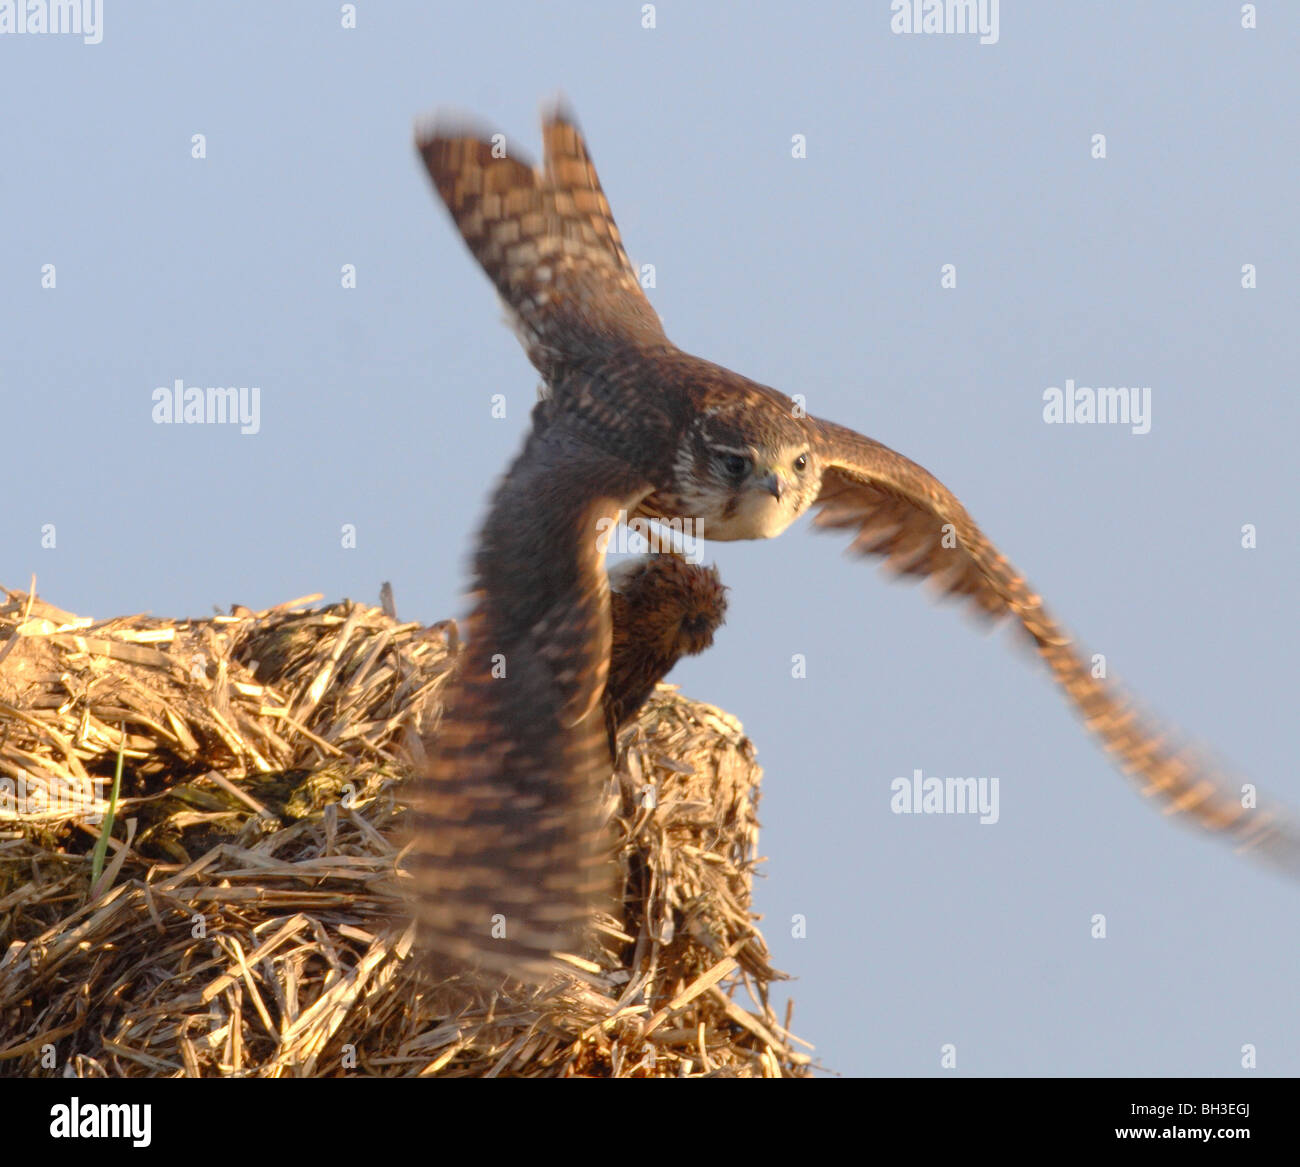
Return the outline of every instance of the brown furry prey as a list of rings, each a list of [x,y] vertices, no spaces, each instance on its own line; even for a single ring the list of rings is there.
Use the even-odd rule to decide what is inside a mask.
[[[601,534],[620,514],[688,522],[696,533],[720,540],[770,538],[812,509],[817,527],[848,530],[853,552],[878,556],[892,573],[929,579],[937,595],[957,597],[991,620],[1010,618],[1023,631],[1087,726],[1142,788],[1169,810],[1294,872],[1300,871],[1300,833],[1282,814],[1262,808],[1144,720],[1126,695],[1099,679],[1063,627],[947,488],[918,464],[866,436],[803,414],[786,395],[679,349],[667,337],[629,262],[582,136],[570,115],[558,110],[545,118],[543,165],[536,170],[491,132],[435,121],[416,135],[419,155],[469,250],[493,282],[545,387],[524,447],[497,490],[478,543],[469,645],[444,729],[418,789],[417,878],[432,947],[513,968],[579,942],[581,925],[605,877],[598,813],[610,766],[602,701],[610,678],[611,620]]]

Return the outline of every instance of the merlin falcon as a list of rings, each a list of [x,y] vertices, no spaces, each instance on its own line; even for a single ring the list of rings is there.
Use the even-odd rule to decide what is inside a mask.
[[[894,575],[927,579],[938,597],[955,597],[988,621],[1012,620],[1041,656],[1057,686],[1124,771],[1168,811],[1300,875],[1300,830],[1283,814],[1246,805],[1237,788],[1203,759],[1145,719],[1125,693],[1095,675],[1075,642],[947,488],[924,468],[869,437],[804,414],[787,395],[675,347],[640,287],[574,117],[557,107],[543,118],[543,165],[537,170],[489,131],[439,118],[416,130],[418,154],[463,240],[493,283],[543,386],[524,447],[497,488],[476,547],[468,644],[439,737],[417,782],[414,868],[427,944],[437,951],[516,973],[547,967],[550,954],[576,952],[587,920],[609,882],[600,811],[611,768],[607,730],[612,608],[599,533],[622,515],[689,525],[708,539],[771,539],[811,509],[816,527],[848,531],[852,552],[878,557]]]

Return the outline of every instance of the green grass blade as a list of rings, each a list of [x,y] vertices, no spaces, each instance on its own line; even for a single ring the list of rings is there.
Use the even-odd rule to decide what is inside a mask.
[[[104,816],[99,836],[92,853],[91,889],[96,886],[103,871],[108,845],[115,819],[115,813],[120,793],[120,787],[124,760],[125,738],[125,729],[123,725],[121,741],[117,755],[114,778],[108,807]]]

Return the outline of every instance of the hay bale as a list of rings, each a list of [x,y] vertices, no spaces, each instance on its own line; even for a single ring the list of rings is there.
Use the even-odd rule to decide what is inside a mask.
[[[588,985],[562,978],[542,988],[455,976],[434,980],[414,958],[399,891],[407,750],[420,733],[436,732],[441,695],[460,650],[455,625],[401,623],[383,609],[350,602],[310,608],[314,595],[254,613],[240,607],[211,619],[168,621],[138,615],[97,622],[52,607],[30,593],[5,591],[0,615],[0,1074],[100,1076],[306,1076],[351,1073],[386,1076],[802,1076],[811,1062],[767,1001],[775,972],[750,909],[760,773],[752,746],[733,717],[662,687],[619,738],[615,830],[628,899],[626,919],[604,921],[605,972]],[[104,878],[91,888],[91,855],[120,749],[125,771]]]

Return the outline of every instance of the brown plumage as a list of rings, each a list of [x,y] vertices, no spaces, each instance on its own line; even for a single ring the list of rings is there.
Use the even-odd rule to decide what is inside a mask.
[[[1300,874],[1300,832],[1285,814],[1244,807],[1237,791],[1142,719],[1124,693],[1095,678],[1072,639],[946,488],[923,468],[870,438],[803,414],[789,397],[672,346],[639,286],[580,134],[570,115],[556,110],[544,123],[545,162],[539,172],[483,131],[434,125],[417,136],[420,156],[462,236],[497,288],[546,384],[525,449],[498,492],[480,541],[469,666],[424,787],[432,793],[420,846],[440,920],[432,941],[437,948],[483,950],[459,906],[509,898],[520,921],[509,958],[537,957],[557,938],[574,942],[592,867],[592,826],[607,765],[596,713],[606,681],[610,647],[608,605],[593,526],[619,512],[690,525],[692,535],[728,540],[772,537],[813,507],[817,526],[849,529],[854,552],[882,556],[891,572],[930,579],[940,594],[962,597],[989,619],[1014,618],[1088,726],[1144,789],[1190,820]],[[519,671],[509,686],[487,678],[495,651],[515,661]]]
[[[616,732],[635,716],[655,688],[682,656],[698,655],[712,645],[714,633],[724,620],[726,606],[725,589],[715,568],[692,564],[676,553],[661,553],[622,564],[611,573],[612,648],[604,699],[606,723],[613,755]]]

